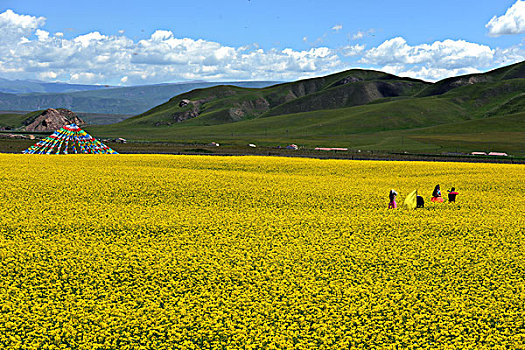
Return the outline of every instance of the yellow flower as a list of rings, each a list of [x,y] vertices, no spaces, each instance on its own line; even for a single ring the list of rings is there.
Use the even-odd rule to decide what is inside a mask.
[[[129,155],[107,157],[84,155],[52,156],[0,155],[0,301],[0,347],[4,349],[31,348],[48,349],[271,349],[436,349],[525,348],[524,322],[525,306],[525,198],[524,165],[322,160],[261,157],[228,157]],[[398,193],[398,202],[416,188],[428,204],[422,209],[388,209],[388,192],[393,187]],[[456,203],[430,203],[430,194],[438,182],[443,190],[454,186],[459,192]]]

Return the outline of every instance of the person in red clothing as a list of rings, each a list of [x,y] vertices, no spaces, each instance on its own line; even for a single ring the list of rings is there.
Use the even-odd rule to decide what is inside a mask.
[[[456,192],[454,187],[452,187],[451,190],[448,190],[448,198],[449,202],[455,202],[456,196],[460,193]]]
[[[441,195],[440,184],[436,185],[433,192],[432,191],[432,196],[431,201],[433,202],[437,202],[442,203],[443,201],[443,199]]]

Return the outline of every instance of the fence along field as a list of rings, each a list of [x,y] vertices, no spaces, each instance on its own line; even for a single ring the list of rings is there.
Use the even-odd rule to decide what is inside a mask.
[[[473,349],[492,348],[525,348],[525,273],[524,234],[525,221],[525,166],[451,163],[351,161],[253,157],[152,156],[46,156],[0,155],[3,170],[0,174],[0,347],[7,348],[139,349],[206,348],[356,348],[417,349],[450,348]],[[423,210],[387,210],[389,189],[397,189],[399,202],[416,187],[427,201]],[[443,191],[453,186],[460,192],[456,204],[429,202],[431,191],[438,182]]]

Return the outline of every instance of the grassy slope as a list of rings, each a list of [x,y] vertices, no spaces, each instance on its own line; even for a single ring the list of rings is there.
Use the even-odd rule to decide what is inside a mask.
[[[39,110],[24,114],[22,113],[12,113],[0,114],[0,126],[12,128],[10,129],[14,130],[23,127],[25,121],[31,122],[43,112],[43,110]]]
[[[373,104],[341,109],[327,110],[267,117],[226,124],[221,124],[206,126],[199,126],[183,123],[171,127],[155,128],[144,125],[131,128],[121,128],[120,124],[90,129],[102,136],[117,134],[134,139],[167,140],[181,141],[188,140],[205,142],[213,138],[242,143],[248,140],[256,140],[261,143],[291,142],[298,139],[305,144],[312,145],[330,145],[334,143],[347,146],[356,146],[355,134],[363,134],[368,135],[389,129],[404,130],[420,127],[435,125],[440,123],[457,121],[458,116],[462,121],[466,117],[463,110],[453,103],[443,99],[429,98],[425,100],[392,101],[380,104]]]
[[[23,122],[27,117],[23,114],[13,113],[1,113],[0,116],[0,128],[7,127],[13,129],[21,126]]]

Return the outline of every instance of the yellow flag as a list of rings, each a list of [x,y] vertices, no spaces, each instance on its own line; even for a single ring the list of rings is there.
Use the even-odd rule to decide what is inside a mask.
[[[404,205],[408,207],[410,209],[415,209],[417,206],[417,190],[414,190],[407,196],[404,202]]]

